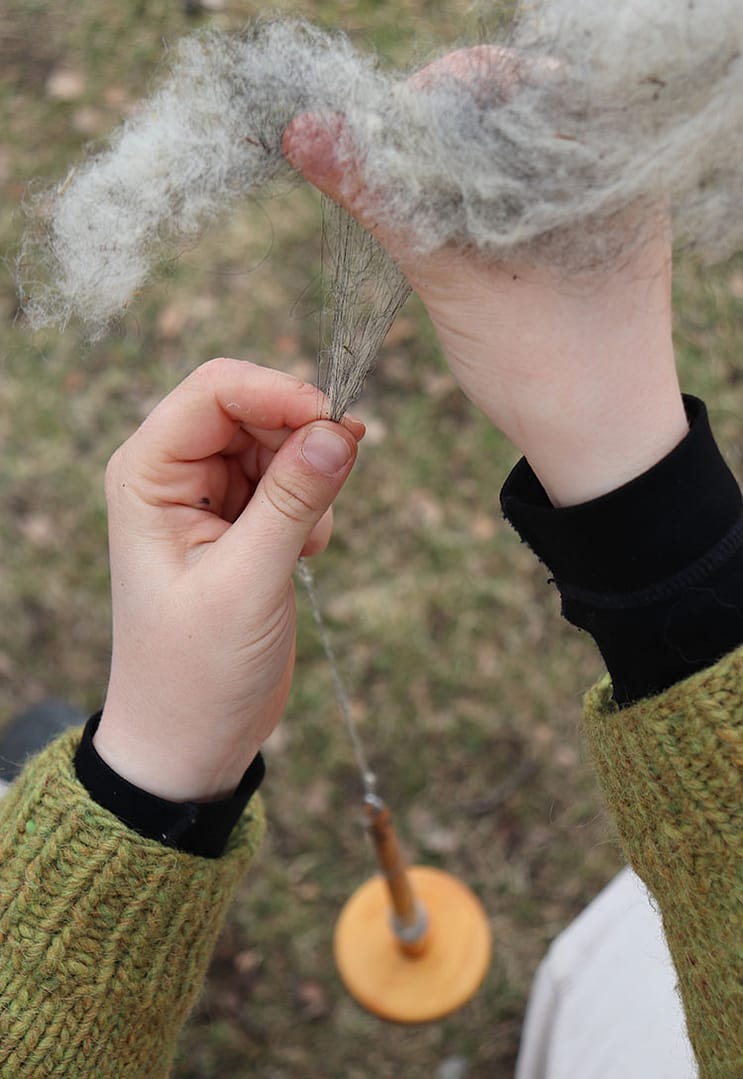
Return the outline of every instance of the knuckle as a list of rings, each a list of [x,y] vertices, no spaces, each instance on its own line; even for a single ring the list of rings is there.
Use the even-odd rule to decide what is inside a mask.
[[[117,448],[111,456],[106,466],[104,474],[104,493],[108,507],[112,508],[115,502],[120,496],[123,488],[127,487],[132,481],[134,473],[132,466],[129,445],[130,439]]]
[[[314,521],[317,516],[317,511],[297,480],[287,476],[277,476],[267,473],[265,477],[264,493],[267,499],[274,509],[283,516],[297,523],[305,525]]]
[[[122,447],[119,447],[111,456],[106,466],[104,476],[104,491],[108,500],[112,495],[119,485],[122,472]]]
[[[215,357],[203,363],[196,368],[194,372],[194,376],[210,381],[214,378],[218,378],[227,368],[231,367],[234,362],[224,357]]]

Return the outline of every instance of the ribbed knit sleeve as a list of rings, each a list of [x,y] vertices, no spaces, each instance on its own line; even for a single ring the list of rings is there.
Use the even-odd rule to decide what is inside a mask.
[[[164,1079],[169,1073],[177,1035],[199,992],[214,945],[235,888],[259,845],[264,825],[259,800],[254,798],[231,834],[224,856],[210,859],[180,852],[138,835],[92,799],[75,775],[73,759],[82,732],[75,730],[64,735],[29,762],[0,805],[0,1075],[5,1079],[108,1079]]]
[[[612,698],[611,684],[606,678],[587,697],[584,720],[586,733],[608,804],[617,825],[627,858],[651,890],[660,909],[685,1008],[689,1035],[700,1066],[700,1079],[739,1079],[743,1074],[743,826],[741,770],[743,763],[743,649],[736,650],[710,668],[677,684],[657,697],[644,699],[620,711]]]

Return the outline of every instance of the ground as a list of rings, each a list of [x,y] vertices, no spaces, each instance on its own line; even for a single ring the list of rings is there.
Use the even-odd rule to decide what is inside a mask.
[[[515,453],[466,402],[447,372],[424,314],[413,298],[398,317],[358,411],[369,426],[358,469],[339,501],[334,545],[316,563],[317,584],[365,743],[412,859],[451,870],[476,890],[491,918],[495,945],[492,965],[479,995],[456,1016],[429,1026],[399,1029],[369,1016],[346,996],[330,956],[333,922],[350,890],[373,871],[361,826],[360,786],[311,617],[301,594],[298,672],[289,714],[267,749],[270,835],[259,862],[241,888],[213,962],[203,1000],[183,1036],[175,1075],[180,1079],[291,1079],[442,1078],[505,1079],[511,1076],[529,981],[548,943],[615,872],[622,862],[579,736],[581,694],[602,671],[590,642],[563,625],[547,575],[500,518],[497,493]],[[164,43],[202,24],[237,27],[258,10],[241,0],[180,4],[173,0],[78,0],[6,0],[0,18],[0,315],[0,726],[26,705],[45,697],[63,697],[87,713],[99,706],[106,684],[110,639],[102,473],[107,458],[167,389],[205,358],[230,353],[313,377],[316,365],[320,209],[314,193],[301,187],[272,199],[248,200],[139,299],[113,336],[91,348],[76,329],[32,335],[18,315],[12,265],[30,181],[61,178],[84,150],[118,123],[152,79]],[[737,260],[712,271],[684,258],[676,271],[676,337],[684,387],[706,398],[722,448],[741,475],[743,264]],[[412,64],[464,32],[459,6],[415,0],[309,0],[295,7],[313,19],[346,28],[361,46],[376,47],[393,63]]]

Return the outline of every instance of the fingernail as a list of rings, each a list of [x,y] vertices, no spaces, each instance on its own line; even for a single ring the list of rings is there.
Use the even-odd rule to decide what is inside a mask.
[[[314,427],[306,437],[302,446],[302,454],[307,462],[318,471],[327,475],[333,475],[348,463],[351,453],[348,444],[344,439],[327,428],[321,427]]]

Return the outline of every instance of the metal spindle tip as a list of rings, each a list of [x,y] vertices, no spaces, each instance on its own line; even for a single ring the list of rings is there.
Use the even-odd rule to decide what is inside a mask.
[[[379,797],[376,793],[368,791],[365,795],[364,800],[364,804],[378,813],[384,808],[385,804],[381,797]]]

